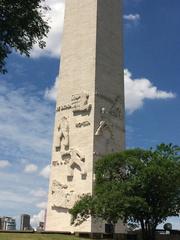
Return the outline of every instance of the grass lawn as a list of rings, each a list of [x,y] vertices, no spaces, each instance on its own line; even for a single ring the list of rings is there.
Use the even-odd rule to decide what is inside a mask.
[[[79,238],[74,236],[63,235],[57,234],[34,234],[16,233],[0,233],[0,240],[79,240]],[[80,239],[82,240],[82,238]]]

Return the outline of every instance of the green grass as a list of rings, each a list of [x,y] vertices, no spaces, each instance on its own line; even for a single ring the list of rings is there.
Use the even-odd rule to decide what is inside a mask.
[[[63,235],[57,234],[34,234],[16,233],[0,233],[0,240],[79,240],[79,238],[74,236]],[[82,240],[82,238],[80,239]]]

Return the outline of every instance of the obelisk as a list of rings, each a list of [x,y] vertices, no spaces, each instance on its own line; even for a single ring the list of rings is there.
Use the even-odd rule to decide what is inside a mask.
[[[68,211],[79,198],[82,194],[92,194],[95,177],[94,172],[94,164],[97,159],[106,154],[123,150],[125,146],[124,113],[124,93],[122,27],[122,0],[65,0],[65,17],[60,70],[60,81],[57,100],[52,157],[46,225],[48,231],[105,233],[105,224],[101,221],[90,219],[79,226],[71,226],[71,217]],[[116,229],[116,233],[124,230],[120,223]]]

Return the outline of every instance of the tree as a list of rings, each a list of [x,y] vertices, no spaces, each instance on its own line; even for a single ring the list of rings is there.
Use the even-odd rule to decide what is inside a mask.
[[[45,12],[49,9],[43,4],[44,0],[0,0],[0,73],[8,72],[5,67],[6,61],[7,56],[12,53],[13,50],[17,51],[21,54],[28,56],[30,56],[30,51],[35,43],[38,43],[40,48],[45,48],[45,43],[43,39],[47,34],[49,30],[48,22],[43,19]]]
[[[155,240],[155,231],[158,225],[166,220],[170,216],[178,216],[180,209],[180,161],[179,148],[170,144],[169,145],[161,144],[154,151],[153,149],[147,150],[137,149],[127,150],[123,152],[106,156],[97,161],[95,168],[96,178],[96,182],[93,196],[83,196],[70,211],[72,215],[72,223],[79,224],[90,216],[101,218],[114,225],[121,219],[125,222],[129,221],[140,225],[142,230],[142,235],[144,240]]]

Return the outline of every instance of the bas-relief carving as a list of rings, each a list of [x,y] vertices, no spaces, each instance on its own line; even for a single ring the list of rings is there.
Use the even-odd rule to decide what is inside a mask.
[[[63,149],[63,146],[65,150],[69,148],[69,125],[68,121],[66,117],[63,117],[61,120],[60,125],[59,123],[58,130],[57,139],[58,143],[56,147],[56,151],[59,151]]]
[[[96,136],[103,136],[104,132],[104,131],[108,131],[110,134],[110,135],[112,139],[114,135],[113,134],[113,130],[110,124],[109,124],[105,121],[100,121],[100,123],[96,132],[95,133]]]
[[[55,166],[59,166],[59,162],[57,161],[52,161],[52,166],[57,167]]]
[[[67,110],[71,109],[72,106],[68,104],[68,105],[61,106],[61,111]]]
[[[52,209],[59,211],[59,210],[68,209],[72,208],[74,204],[78,199],[79,195],[75,194],[74,190],[70,187],[69,182],[74,178],[75,170],[76,168],[80,174],[82,179],[86,179],[87,175],[85,160],[85,156],[81,154],[78,150],[71,148],[69,142],[70,132],[68,119],[66,117],[62,117],[59,124],[57,128],[57,141],[55,149],[60,155],[60,159],[57,161],[52,161],[52,166],[57,167],[65,166],[67,173],[67,179],[64,181],[68,183],[63,185],[56,180],[53,181],[52,186]],[[91,104],[89,104],[89,95],[85,93],[73,95],[71,100],[71,104],[67,104],[56,108],[57,113],[58,112],[72,109],[71,110],[74,115],[81,114],[89,114],[91,109]],[[77,122],[75,125],[76,128],[88,127],[91,124],[88,120],[83,122]]]
[[[85,112],[89,113],[91,109],[92,105],[90,104],[89,103],[89,94],[82,92],[84,93],[80,93],[78,94],[72,95],[71,99],[71,103],[60,106],[59,105],[56,109],[56,112],[58,112],[72,109],[73,113],[75,114],[79,114],[83,112],[83,113]]]
[[[64,185],[60,183],[56,180],[54,180],[52,184],[51,191],[53,197],[52,200],[52,208],[61,208],[68,209],[72,208],[75,203],[78,199],[79,197],[73,190],[69,190],[67,185]]]
[[[78,128],[90,126],[90,122],[89,121],[86,121],[82,122],[76,123],[75,127],[76,125],[76,128]]]
[[[111,139],[115,138],[114,137],[113,132],[113,125],[109,116],[108,111],[107,112],[105,107],[102,107],[100,111],[100,113],[101,119],[97,129],[95,133],[95,136],[103,136],[105,131],[108,131],[110,134]]]
[[[86,169],[85,166],[85,156],[81,154],[78,150],[71,148],[70,150],[69,141],[69,125],[68,121],[66,117],[63,117],[58,127],[58,143],[56,147],[56,152],[60,152],[62,161],[61,161],[59,165],[59,161],[54,161],[52,162],[52,166],[56,167],[60,165],[66,165],[67,167],[67,177],[73,178],[74,174],[74,169],[77,168],[80,172],[83,180],[84,179],[85,179],[87,175]],[[90,125],[90,122],[86,121],[84,122],[75,124],[77,128],[85,127]]]
[[[71,101],[72,101],[72,105],[73,113],[87,112],[91,110],[92,105],[90,104],[89,103],[89,94],[85,93],[81,93],[79,94],[73,95]]]
[[[61,191],[62,189],[66,189],[69,187],[66,185],[64,185],[60,183],[56,180],[55,179],[52,183],[52,189],[51,187],[52,194],[53,194],[58,191]]]
[[[68,105],[59,106],[56,108],[56,112],[58,112],[71,109],[71,105],[70,104],[66,104]]]
[[[109,112],[109,108],[108,110],[104,107],[103,106],[100,110],[100,120],[98,124],[97,128],[95,132],[95,136],[97,136],[96,141],[98,142],[96,142],[99,146],[101,150],[101,152],[95,152],[94,155],[97,158],[99,158],[110,152],[114,152],[114,147],[117,147],[117,145],[115,142],[115,137],[114,135],[116,126],[114,122],[113,120],[112,122],[112,117]]]
[[[102,93],[96,92],[96,95],[101,98],[105,100],[110,103],[111,106],[110,107],[107,111],[107,113],[109,113],[112,117],[117,118],[123,118],[123,108],[124,104],[120,96],[118,96],[114,99],[112,99]]]
[[[80,172],[82,177],[87,175],[87,172],[85,166],[85,156],[84,156],[78,151],[73,149],[69,149],[71,150],[65,152],[61,154],[62,158],[62,160],[61,164],[66,165],[67,167],[67,176],[69,177],[73,177],[74,175],[74,169],[77,168]]]

